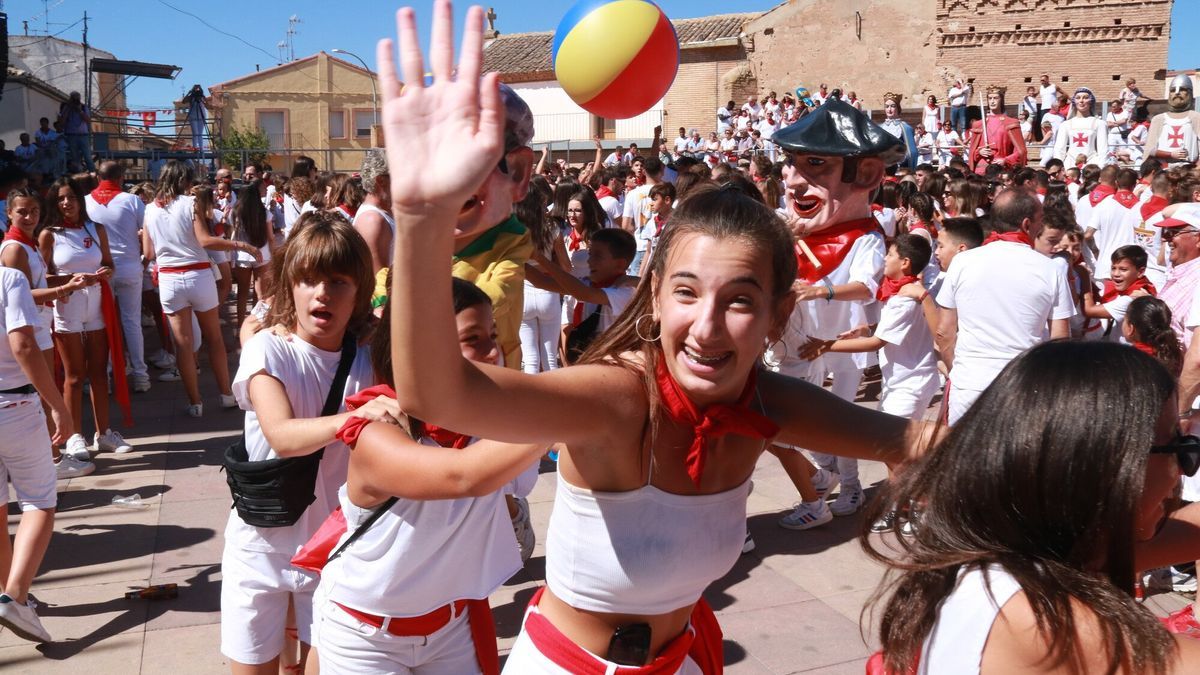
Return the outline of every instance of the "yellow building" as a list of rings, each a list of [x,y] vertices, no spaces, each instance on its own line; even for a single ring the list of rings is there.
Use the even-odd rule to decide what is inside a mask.
[[[276,171],[289,172],[293,157],[304,154],[313,157],[320,169],[350,172],[359,170],[364,150],[371,148],[376,112],[372,87],[376,77],[375,73],[323,52],[211,86],[209,101],[209,116],[215,131],[225,138],[233,128],[255,128],[263,130],[270,140],[271,152],[268,160]]]

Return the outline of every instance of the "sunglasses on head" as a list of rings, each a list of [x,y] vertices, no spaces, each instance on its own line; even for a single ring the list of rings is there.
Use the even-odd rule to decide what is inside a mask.
[[[1179,467],[1182,473],[1189,477],[1195,475],[1200,466],[1200,437],[1193,435],[1185,435],[1179,432],[1169,444],[1151,446],[1150,454],[1172,454],[1176,456]]]

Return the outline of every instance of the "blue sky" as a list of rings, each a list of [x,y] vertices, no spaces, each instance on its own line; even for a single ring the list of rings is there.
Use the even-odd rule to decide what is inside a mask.
[[[227,0],[140,0],[118,3],[89,0],[49,0],[49,32],[65,30],[60,37],[79,41],[80,26],[66,28],[88,11],[90,18],[90,41],[99,48],[113,52],[119,58],[173,64],[183,68],[176,81],[139,79],[128,87],[129,108],[166,107],[194,84],[210,85],[252,72],[257,64],[265,68],[277,64],[277,44],[284,39],[291,14],[301,18],[293,48],[297,58],[336,47],[355,52],[374,68],[374,45],[378,38],[394,33],[392,15],[399,3],[386,0],[312,0],[231,2]],[[489,0],[497,14],[497,29],[504,33],[552,30],[572,3],[563,1]],[[1200,0],[1175,0],[1168,63],[1170,69],[1200,67],[1200,41],[1190,39],[1179,27],[1200,24]],[[672,18],[686,18],[735,11],[762,11],[778,3],[774,0],[662,0],[658,2]],[[8,12],[10,33],[20,34],[23,20],[30,20],[30,33],[44,31],[43,0],[0,0],[0,5]],[[423,24],[427,24],[429,3],[416,3]],[[233,38],[167,5],[193,13]],[[468,3],[455,5],[460,19]]]

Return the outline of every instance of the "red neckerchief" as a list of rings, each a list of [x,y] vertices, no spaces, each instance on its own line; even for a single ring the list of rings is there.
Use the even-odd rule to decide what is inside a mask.
[[[424,423],[422,431],[423,435],[436,442],[439,446],[447,448],[462,449],[468,446],[472,437],[429,424]]]
[[[908,275],[897,279],[884,278],[877,292],[876,297],[880,302],[886,303],[888,300],[899,292],[901,288],[910,283],[918,282],[919,277],[915,275]]]
[[[1123,290],[1118,290],[1115,285],[1111,280],[1105,280],[1101,298],[1101,303],[1106,303],[1111,302],[1119,297],[1128,296],[1139,289],[1143,289],[1152,296],[1157,296],[1157,291],[1154,285],[1145,277],[1141,277],[1133,282],[1129,287]]]
[[[65,229],[80,229],[83,227],[82,223],[75,223],[64,218],[61,223],[61,227]]]
[[[1002,233],[994,232],[984,240],[983,245],[987,245],[998,241],[1002,241],[1027,245],[1031,248],[1033,247],[1033,242],[1025,232],[1020,231]]]
[[[1113,196],[1114,199],[1120,204],[1127,209],[1131,209],[1138,204],[1139,200],[1137,196],[1132,191],[1126,190],[1117,190]]]
[[[656,379],[660,399],[669,418],[677,424],[691,427],[693,436],[685,462],[687,471],[694,484],[699,487],[707,460],[707,441],[731,433],[752,438],[767,439],[779,434],[779,427],[770,419],[748,408],[756,389],[757,370],[752,370],[737,403],[731,404],[722,403],[710,405],[701,413],[673,379],[664,361],[660,359],[656,367]]]
[[[1152,357],[1157,358],[1158,356],[1155,348],[1144,342],[1136,341],[1131,344],[1134,348]]]
[[[94,200],[100,204],[106,206],[119,194],[122,192],[121,185],[115,181],[105,180],[101,180],[98,187],[90,193]]]
[[[1041,195],[1039,196],[1044,196],[1048,193],[1048,189],[1043,187],[1039,187],[1037,188],[1036,189],[1036,194]]]
[[[596,192],[597,200],[607,197],[613,196],[613,192],[606,185],[602,185]]]
[[[568,252],[574,252],[580,249],[584,242],[582,235],[572,226],[569,231],[567,247]]]
[[[814,267],[807,257],[797,248],[796,253],[798,269],[798,277],[811,284],[816,282],[839,266],[848,254],[854,242],[863,235],[882,230],[874,217],[869,217],[836,224],[829,228],[806,235],[802,240],[807,244],[814,256],[821,264],[819,268]]]
[[[39,250],[36,242],[19,228],[12,225],[4,235],[4,240],[13,240],[30,247],[35,251]]]
[[[656,238],[660,236],[663,229],[668,219],[662,217],[660,214],[656,213],[654,215],[654,220],[656,228],[655,233]]]
[[[346,204],[342,203],[343,204],[338,204],[336,208],[340,211],[346,216],[348,220],[353,220],[356,214],[358,209],[351,210]]]
[[[938,236],[938,233],[935,227],[932,227],[928,224],[922,221],[919,221],[909,226],[910,233],[919,230],[925,231],[929,234],[931,239],[936,240]]]
[[[1088,195],[1089,200],[1092,207],[1096,206],[1107,197],[1113,195],[1116,191],[1114,187],[1101,184],[1095,187]]]
[[[1170,203],[1167,199],[1157,195],[1152,195],[1141,207],[1141,214],[1143,222],[1148,220],[1155,215],[1164,209]]]
[[[873,214],[879,214],[883,212],[883,207],[878,204],[873,203],[869,206]]]
[[[585,302],[577,299],[577,303],[574,309],[571,325],[573,327],[577,326],[584,320],[584,314]],[[624,277],[624,273],[619,273],[610,279],[597,283],[589,281],[589,285],[593,288],[606,288],[610,287],[619,280]]]

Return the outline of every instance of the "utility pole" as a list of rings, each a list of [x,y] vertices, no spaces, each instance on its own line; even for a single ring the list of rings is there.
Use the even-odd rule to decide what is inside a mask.
[[[88,31],[88,24],[89,18],[86,9],[83,16],[83,30],[82,37],[84,68],[85,83],[85,93],[83,101],[91,113],[92,100],[91,91],[91,75],[89,54]]]

